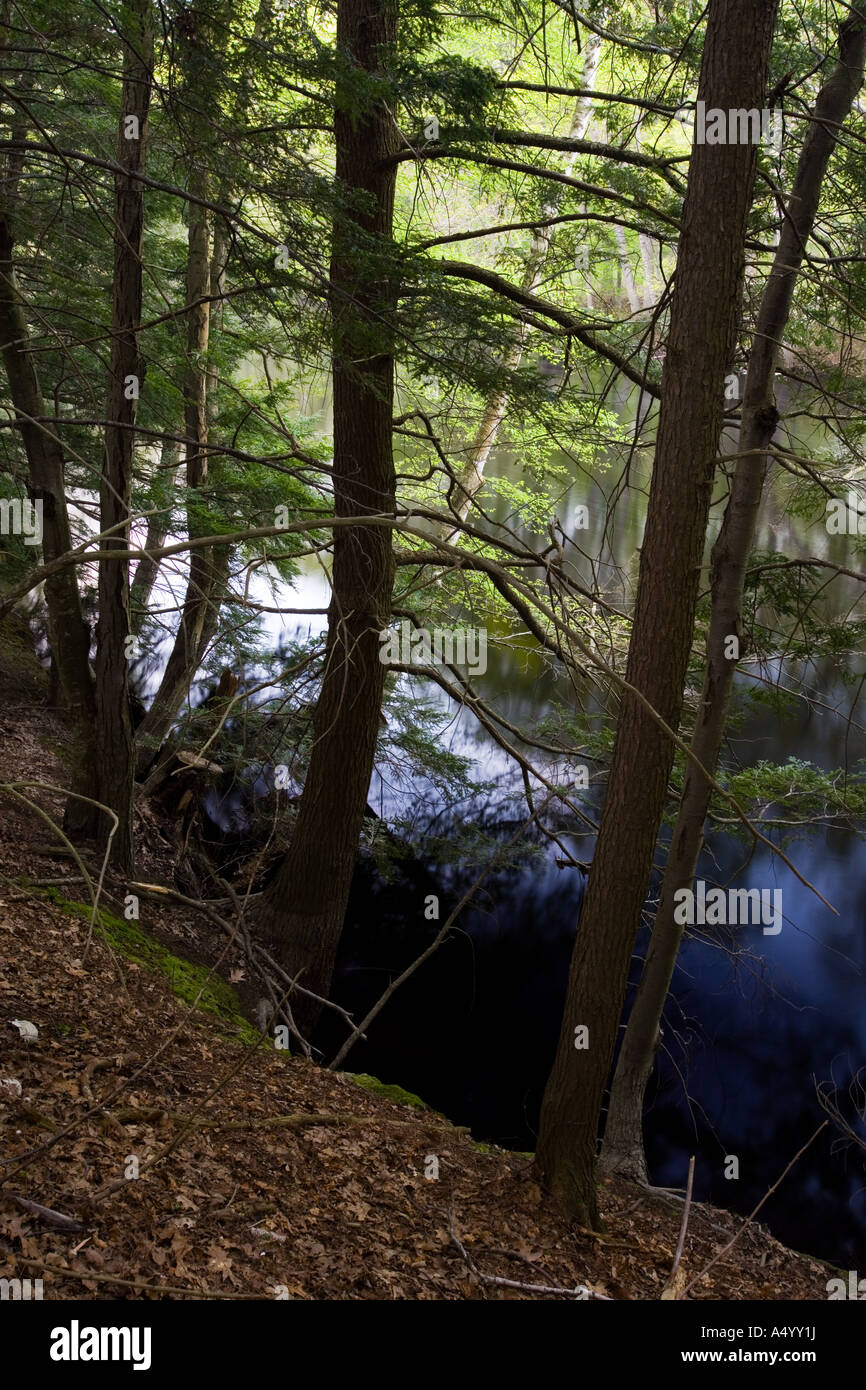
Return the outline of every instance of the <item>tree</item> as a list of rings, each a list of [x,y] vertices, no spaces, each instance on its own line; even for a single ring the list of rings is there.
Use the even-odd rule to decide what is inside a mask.
[[[115,174],[113,308],[103,467],[100,482],[100,530],[109,533],[106,549],[128,549],[135,417],[144,372],[137,339],[142,309],[142,243],[144,223],[144,187],[140,177],[144,170],[153,58],[152,14],[150,0],[135,0],[129,11],[130,32],[124,35],[124,72],[116,158],[123,171]],[[129,694],[130,624],[128,559],[100,561],[98,589],[99,607],[96,662],[97,780],[99,799],[113,810],[119,821],[112,840],[112,857],[119,871],[133,873],[132,799],[134,774],[133,737]],[[114,823],[104,814],[100,822],[100,840],[106,843]]]
[[[335,103],[336,178],[346,194],[348,213],[334,219],[330,277],[334,434],[333,482],[335,515],[341,519],[394,513],[396,485],[392,449],[393,377],[392,321],[397,282],[390,252],[396,167],[387,161],[398,145],[398,133],[388,107],[386,71],[398,35],[395,0],[339,0],[337,34],[339,71]],[[314,717],[314,742],[290,847],[259,908],[258,926],[289,971],[316,995],[328,992],[356,856],[378,738],[385,673],[379,635],[390,620],[394,565],[389,528],[359,524],[337,529],[334,537],[332,583],[323,677]],[[312,1000],[292,1004],[301,1031],[309,1029],[319,1012]]]
[[[58,560],[72,545],[66,496],[65,457],[62,440],[46,421],[47,413],[15,262],[16,216],[21,211],[20,182],[24,171],[29,112],[27,101],[33,79],[26,67],[19,74],[19,89],[12,119],[10,148],[6,150],[0,204],[0,345],[16,421],[27,460],[29,497],[42,508],[42,547],[45,561]],[[61,695],[75,728],[78,751],[73,787],[79,793],[92,796],[95,791],[93,745],[95,702],[93,679],[89,664],[90,628],[84,619],[75,572],[69,568],[46,580],[45,593],[51,650]],[[95,825],[94,809],[74,800],[67,807],[67,829],[73,833],[88,833]],[[8,6],[2,23],[2,51],[9,49]]]
[[[863,79],[866,56],[866,25],[854,16],[840,27],[838,61],[819,93],[801,152],[772,268],[761,300],[745,382],[736,462],[721,530],[712,552],[710,571],[711,612],[704,683],[690,746],[695,760],[688,763],[649,948],[627,1025],[612,1086],[602,1154],[602,1168],[647,1180],[642,1137],[643,1097],[658,1045],[660,1022],[683,932],[675,916],[676,892],[693,884],[712,788],[702,769],[714,774],[719,759],[737,662],[729,656],[731,635],[744,643],[742,615],[744,587],[768,465],[767,450],[779,422],[774,397],[775,373],[799,272],[814,225],[826,170]]]
[[[757,156],[755,144],[695,144],[691,157],[662,385],[662,401],[626,676],[601,823],[571,965],[566,1004],[558,1049],[542,1104],[537,1162],[544,1179],[569,1212],[586,1224],[598,1222],[595,1182],[598,1126],[625,994],[629,963],[644,903],[674,755],[670,732],[678,727],[693,632],[701,566],[723,410],[724,380],[733,353],[744,262],[744,248]],[[710,0],[699,86],[699,100],[722,110],[763,108],[776,0]]]
[[[211,314],[211,263],[213,214],[209,206],[214,184],[208,151],[211,129],[206,110],[201,104],[206,92],[212,102],[219,83],[214,53],[217,10],[183,37],[184,88],[192,104],[187,148],[189,200],[186,287],[187,322],[186,361],[183,382],[186,486],[188,490],[187,523],[189,537],[206,534],[210,528],[201,519],[198,495],[204,493],[208,478],[208,356]],[[177,632],[157,692],[137,732],[137,761],[139,775],[146,773],[157,755],[203,658],[205,621],[228,555],[223,547],[218,558],[205,549],[191,552],[186,588]]]

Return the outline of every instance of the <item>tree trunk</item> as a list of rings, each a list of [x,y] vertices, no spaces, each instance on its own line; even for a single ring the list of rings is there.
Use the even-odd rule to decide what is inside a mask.
[[[302,972],[301,984],[321,995],[328,993],[358,847],[377,744],[385,670],[380,658],[379,632],[389,623],[394,571],[391,534],[387,528],[354,526],[335,530],[331,602],[322,686],[314,716],[314,745],[289,852],[261,902],[259,927],[292,975]],[[390,324],[395,302],[395,279],[389,264],[396,166],[385,163],[400,138],[383,96],[359,98],[358,74],[338,80],[335,121],[337,181],[347,190],[347,214],[335,221],[330,274],[333,329],[334,505],[338,518],[394,512],[395,478],[392,450],[393,354]],[[339,0],[337,46],[361,73],[382,79],[396,38],[397,10],[393,0]],[[309,1033],[320,1010],[304,999],[291,1001],[300,1028]]]
[[[100,484],[100,529],[119,528],[104,544],[106,549],[128,549],[130,501],[136,408],[145,369],[137,347],[142,305],[142,243],[144,219],[144,186],[138,176],[144,171],[147,119],[150,100],[153,51],[150,0],[138,0],[129,10],[132,32],[124,44],[124,72],[117,159],[126,172],[115,175],[113,310],[109,384],[106,411],[105,431],[103,468]],[[129,698],[129,568],[127,559],[100,561],[98,583],[99,605],[96,665],[97,748],[97,781],[100,800],[114,811],[120,821],[112,840],[112,861],[119,871],[132,875],[134,857],[132,810],[134,772],[133,735]],[[105,846],[113,824],[105,814],[100,817],[99,840]]]
[[[207,555],[208,598],[199,635],[194,672],[201,666],[218,631],[221,607],[229,576],[232,551],[230,546],[215,546]],[[220,221],[214,228],[210,275],[212,296],[216,296],[212,304],[210,331],[212,336],[221,333],[224,317],[224,299],[226,287],[226,270],[230,248],[230,238],[226,224]],[[212,439],[218,423],[219,409],[218,394],[219,372],[215,364],[208,367],[206,405],[209,435]],[[228,201],[229,189],[224,185],[220,190],[219,202]]]
[[[165,507],[161,507],[149,517],[143,549],[145,553],[137,563],[130,589],[130,620],[132,631],[138,634],[146,617],[150,596],[159,571],[159,561],[152,555],[164,545],[169,527],[169,513]],[[160,492],[170,496],[173,490],[179,466],[179,445],[173,440],[164,440],[160,456],[160,473],[165,475],[161,480]]]
[[[0,346],[21,441],[28,463],[28,492],[32,501],[42,507],[42,552],[45,563],[58,559],[72,548],[65,487],[65,461],[62,443],[49,422],[32,349],[29,325],[16,274],[14,216],[25,156],[12,152],[7,156],[0,192]],[[69,567],[45,581],[44,589],[53,673],[57,676],[61,699],[73,722],[77,758],[72,778],[73,790],[88,797],[95,793],[93,738],[95,718],[95,695],[89,661],[91,632],[83,616],[75,568]],[[96,825],[95,809],[73,799],[67,803],[65,823],[68,832],[77,836],[93,833]],[[23,140],[27,134],[24,121],[13,123],[13,138]],[[4,29],[0,49],[5,49],[8,29]]]
[[[209,341],[211,276],[210,271],[211,215],[205,206],[190,201],[189,210],[186,300],[189,308],[186,351],[187,365],[183,383],[187,489],[202,490],[208,476],[207,353]],[[214,581],[213,557],[205,550],[190,551],[187,583],[178,629],[160,685],[149,709],[137,732],[137,771],[140,776],[148,770],[156,758],[199,665],[203,630]],[[193,151],[189,191],[197,198],[207,199],[211,192],[208,172],[201,162],[202,150]],[[205,533],[193,502],[187,508],[187,529],[190,539]]]
[[[734,634],[742,641],[742,605],[746,570],[752,550],[768,461],[765,451],[775,430],[774,375],[799,269],[813,227],[828,163],[863,80],[866,30],[861,22],[841,26],[839,61],[818,96],[813,117],[805,137],[773,266],[762,298],[745,383],[737,458],[728,504],[711,559],[711,610],[704,685],[690,748],[705,769],[715,772],[724,734],[736,663],[725,656],[726,640]],[[660,1022],[683,932],[674,918],[675,892],[693,885],[711,791],[708,781],[689,760],[649,950],[619,1056],[612,1089],[601,1161],[602,1169],[647,1179],[642,1136],[643,1099],[660,1037]]]
[[[218,373],[214,365],[204,365],[211,333],[219,333],[222,327],[226,271],[231,243],[227,225],[220,219],[212,226],[207,210],[190,205],[187,277],[187,304],[210,295],[213,303],[198,305],[190,314],[188,329],[185,426],[187,439],[195,442],[187,445],[187,486],[201,488],[208,481],[209,433],[216,422]],[[152,770],[170,727],[217,631],[222,600],[229,573],[232,551],[225,545],[190,553],[188,579],[178,632],[156,696],[138,731],[137,769],[140,776]],[[194,170],[190,190],[205,199],[211,192],[209,175],[200,167]],[[259,38],[272,11],[270,0],[261,0],[254,27],[254,38]],[[208,533],[202,530],[189,509],[187,519],[189,536]],[[242,89],[234,115],[236,119],[245,111],[249,94]],[[227,181],[218,186],[217,202],[230,201]]]
[[[0,346],[29,468],[29,494],[34,501],[42,501],[43,556],[46,563],[65,555],[72,547],[65,493],[65,466],[62,445],[49,424],[39,423],[47,414],[30,345],[30,335],[14,267],[14,241],[9,213],[0,209]],[[57,665],[64,702],[76,719],[93,721],[94,713],[93,683],[89,665],[90,630],[83,618],[74,567],[70,567],[45,581],[50,645]]]
[[[751,144],[701,144],[692,150],[662,386],[662,400],[626,679],[670,728],[677,729],[681,711],[723,410],[724,379],[733,351],[743,274],[744,244],[758,149]],[[543,1099],[537,1161],[546,1182],[570,1213],[585,1224],[598,1222],[595,1173],[599,1119],[624,1000],[629,964],[647,890],[675,747],[635,693],[623,694],[601,823],[572,960],[565,1013],[556,1059]],[[698,95],[711,107],[761,109],[777,0],[710,0]]]
[[[628,301],[630,313],[634,315],[639,312],[642,306],[640,297],[638,296],[633,269],[630,257],[625,229],[617,224],[614,229],[617,247],[617,253],[624,288]]]

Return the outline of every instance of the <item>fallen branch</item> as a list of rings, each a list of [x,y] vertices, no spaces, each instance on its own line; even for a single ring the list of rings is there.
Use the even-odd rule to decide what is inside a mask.
[[[72,1232],[83,1232],[87,1230],[87,1226],[75,1218],[53,1209],[15,1194],[7,1194],[9,1198],[42,1222],[57,1229]]]
[[[679,1273],[680,1262],[682,1257],[690,1213],[695,1165],[695,1155],[690,1160],[683,1214],[679,1237],[669,1278],[659,1297],[663,1300],[676,1300],[685,1281],[684,1275]]]
[[[585,1300],[590,1298],[606,1301],[613,1301],[606,1295],[596,1292],[585,1285],[579,1284],[571,1288],[548,1285],[529,1284],[499,1276],[488,1275],[478,1269],[465,1247],[457,1235],[454,1227],[453,1210],[449,1214],[448,1223],[450,1237],[473,1275],[485,1284],[511,1288],[523,1291]]]
[[[186,1124],[189,1129],[217,1131],[250,1131],[258,1129],[299,1129],[316,1126],[333,1126],[371,1123],[381,1117],[357,1115],[348,1112],[335,1114],[300,1112],[283,1116],[269,1116],[239,1120],[223,1120],[192,1117],[182,1112],[170,1111],[158,1106],[126,1107],[106,1113],[121,1124],[149,1123],[155,1120]],[[407,1120],[400,1123],[411,1123]]]
[[[118,1067],[137,1064],[140,1060],[140,1055],[136,1053],[127,1053],[125,1054],[116,1054],[91,1060],[84,1069],[81,1080],[81,1089],[86,1099],[92,1103],[95,1099],[91,1085],[95,1072],[114,1066]]]

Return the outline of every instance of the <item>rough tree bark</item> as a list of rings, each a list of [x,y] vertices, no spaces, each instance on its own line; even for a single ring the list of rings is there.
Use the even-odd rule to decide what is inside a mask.
[[[186,353],[187,363],[183,381],[186,487],[192,493],[204,487],[208,471],[208,421],[206,405],[207,376],[206,363],[210,322],[210,252],[211,214],[200,202],[189,202],[186,302],[188,306]],[[197,669],[201,638],[211,584],[211,559],[206,550],[190,551],[187,581],[178,629],[157,693],[137,732],[137,768],[139,775],[145,772],[156,757]],[[208,170],[202,162],[203,150],[194,150],[188,189],[198,199],[208,199],[211,191]],[[190,538],[204,534],[194,500],[187,506],[187,530]]]
[[[725,373],[732,356],[743,274],[745,237],[757,156],[752,144],[701,144],[692,150],[662,386],[662,400],[626,679],[670,728],[677,729],[681,711],[722,417]],[[600,830],[577,934],[558,1050],[543,1100],[536,1162],[545,1181],[569,1213],[585,1224],[598,1222],[595,1176],[598,1126],[625,994],[629,964],[647,890],[674,754],[673,743],[635,693],[623,693]],[[777,0],[710,0],[698,95],[709,107],[761,109]]]
[[[0,188],[0,346],[16,420],[28,467],[28,492],[31,500],[42,506],[42,552],[45,563],[59,558],[72,548],[65,485],[65,460],[62,442],[50,425],[33,352],[25,302],[19,288],[15,264],[15,217],[25,157],[24,152],[7,155]],[[83,616],[75,569],[67,568],[44,582],[49,644],[63,702],[76,731],[77,760],[73,773],[73,790],[88,797],[95,793],[93,734],[95,719],[95,693],[89,662],[91,632]],[[87,835],[96,828],[95,810],[74,799],[67,803],[65,825],[70,834]],[[12,139],[23,142],[27,135],[27,121],[12,119]],[[9,31],[3,23],[0,50],[5,49]]]
[[[187,287],[188,320],[187,369],[184,380],[187,487],[202,490],[207,482],[211,432],[216,422],[217,370],[206,361],[211,335],[221,330],[227,267],[231,241],[225,222],[213,220],[206,209],[189,204]],[[153,765],[218,628],[220,611],[231,562],[231,549],[227,545],[190,552],[187,583],[178,630],[158,691],[137,732],[137,770],[139,777],[154,771]],[[206,89],[206,71],[212,60],[218,21],[224,18],[223,10],[213,13],[207,26],[199,25],[196,46],[187,57],[188,86],[197,101]],[[203,112],[197,111],[193,120],[190,191],[203,200],[213,195],[213,179],[206,163],[207,145],[212,135]],[[253,31],[254,41],[260,37],[272,12],[271,0],[260,0]],[[194,506],[187,509],[187,527],[190,538],[214,530],[197,519]],[[248,106],[248,89],[242,87],[232,115],[238,122]],[[217,202],[231,201],[231,183],[227,178],[217,182]],[[211,296],[209,303],[198,302]]]
[[[336,529],[323,681],[314,716],[314,744],[289,851],[262,900],[258,926],[292,975],[302,972],[301,984],[321,995],[328,993],[361,832],[379,730],[385,668],[380,660],[379,633],[390,621],[394,563],[389,529],[357,526]],[[357,76],[348,70],[338,81],[335,118],[337,180],[347,191],[347,212],[335,220],[330,273],[331,286],[334,435],[333,485],[335,515],[352,518],[395,510],[395,477],[392,450],[393,354],[390,330],[396,287],[390,257],[396,165],[387,161],[399,144],[399,133],[381,91],[359,98]],[[397,10],[394,0],[339,0],[336,41],[342,57],[367,77],[359,91],[369,93],[369,78],[383,79],[389,52],[396,42]],[[319,1011],[308,1000],[291,1001],[301,1030],[310,1031]]]
[[[169,509],[163,507],[149,516],[142,558],[138,560],[130,588],[129,606],[132,631],[138,633],[147,614],[148,603],[159,571],[159,560],[153,556],[164,544],[168,533],[169,521]],[[179,467],[180,453],[179,445],[173,440],[165,440],[161,448],[159,469],[165,475],[162,481],[162,489],[170,495],[173,489]]]
[[[711,556],[711,613],[703,690],[690,750],[709,773],[715,772],[723,740],[736,664],[725,656],[727,639],[735,634],[742,644],[742,606],[746,571],[753,544],[768,462],[766,451],[778,421],[774,398],[774,376],[798,274],[817,213],[823,180],[841,129],[862,84],[866,54],[866,24],[853,19],[840,27],[838,62],[820,92],[804,141],[772,268],[760,305],[744,389],[737,459],[723,523]],[[617,1063],[602,1150],[601,1167],[647,1181],[642,1132],[643,1097],[658,1046],[660,1021],[684,930],[674,919],[675,892],[693,884],[711,792],[707,778],[689,761],[651,940]]]
[[[113,311],[106,421],[102,475],[100,481],[100,530],[119,528],[104,543],[106,549],[128,550],[130,501],[137,401],[145,370],[137,345],[142,305],[142,244],[144,221],[144,186],[139,177],[145,168],[147,121],[152,84],[153,36],[150,0],[136,0],[128,9],[131,32],[124,37],[124,69],[117,160],[125,172],[115,175]],[[111,858],[117,870],[132,875],[134,864],[132,809],[134,774],[133,734],[129,698],[130,625],[128,560],[103,560],[99,563],[96,674],[97,737],[96,744],[98,798],[116,813],[119,823],[112,840]],[[104,813],[99,822],[99,841],[106,844],[113,824]]]

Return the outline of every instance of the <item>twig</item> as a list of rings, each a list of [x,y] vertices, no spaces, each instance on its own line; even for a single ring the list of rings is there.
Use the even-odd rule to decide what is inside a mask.
[[[169,1285],[160,1285],[141,1280],[130,1280],[115,1276],[88,1271],[78,1271],[59,1267],[52,1263],[26,1258],[16,1254],[8,1257],[17,1264],[43,1270],[58,1277],[84,1281],[90,1280],[159,1293],[175,1295],[187,1295],[194,1298],[203,1299],[210,1298],[234,1301],[259,1300],[261,1295],[242,1293],[238,1294],[229,1292]]]
[[[728,1243],[720,1250],[713,1257],[705,1267],[686,1287],[678,1297],[682,1298],[703,1279],[711,1267],[729,1251],[751,1223],[760,1209],[781,1184],[788,1173],[802,1155],[811,1145],[824,1128],[828,1125],[830,1121],[824,1121],[794,1156],[776,1181],[764,1195]]]
[[[695,1164],[694,1154],[690,1159],[685,1199],[679,1237],[669,1277],[660,1295],[661,1300],[676,1300],[685,1281],[685,1274],[678,1271],[684,1248],[690,1212]]]
[[[31,799],[23,795],[18,788],[39,788],[56,792],[82,800],[98,806],[109,814],[113,815],[109,808],[89,798],[74,794],[52,784],[40,782],[20,782],[0,784],[0,792],[4,792],[25,805],[34,812],[58,835],[66,850],[75,861],[86,884],[92,900],[94,917],[97,909],[98,898],[95,892],[90,874],[80,855],[62,829],[44,809]],[[115,823],[119,824],[115,815]]]
[[[6,1194],[15,1202],[45,1224],[60,1230],[72,1232],[83,1232],[87,1230],[87,1226],[78,1220],[63,1213],[15,1194]]]
[[[678,1243],[675,1254],[670,1277],[672,1281],[677,1272],[683,1252],[689,1217],[692,1195],[695,1164],[694,1154],[690,1159],[683,1215]]]
[[[312,1057],[312,1049],[308,1041],[301,1033],[296,1024],[289,1001],[292,989],[286,994],[281,1003],[277,996],[277,990],[269,975],[257,958],[246,922],[244,908],[231,884],[217,875],[209,869],[210,876],[217,885],[225,888],[235,912],[235,918],[238,930],[242,933],[246,956],[251,970],[259,977],[271,1000],[272,1012],[267,1021],[268,1033],[281,1017],[309,1061]],[[297,976],[294,982],[286,975],[286,982],[294,987],[297,983]]]
[[[605,1295],[596,1292],[585,1285],[578,1284],[571,1288],[548,1285],[530,1284],[501,1277],[486,1274],[478,1269],[465,1247],[454,1230],[453,1209],[449,1213],[448,1221],[449,1233],[451,1239],[473,1275],[485,1284],[512,1288],[528,1292],[584,1299],[592,1298],[605,1301],[612,1301]]]
[[[82,883],[86,881],[82,876],[76,875],[56,878],[33,879],[29,881],[32,887],[46,887],[51,886]]]
[[[496,852],[450,914],[441,928],[427,948],[391,983],[347,1039],[329,1065],[329,1070],[336,1070],[354,1045],[399,987],[437,950],[450,932],[453,923],[498,862],[523,836],[531,824],[536,821],[544,807],[532,811],[531,816],[522,824],[508,842]]]

